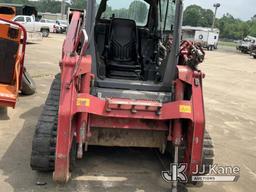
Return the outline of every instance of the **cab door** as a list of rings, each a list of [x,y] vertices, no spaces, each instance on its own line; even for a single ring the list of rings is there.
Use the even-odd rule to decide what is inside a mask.
[[[22,16],[18,16],[16,17],[15,17],[14,21],[19,23],[23,25],[27,31],[28,32],[33,32],[34,29],[33,24],[33,23],[30,17]]]
[[[34,30],[34,23],[31,18],[32,17],[25,17],[25,27],[28,32],[33,32]]]
[[[24,25],[25,23],[25,17],[23,16],[18,16],[16,17],[15,17],[13,21],[15,21],[16,22]]]

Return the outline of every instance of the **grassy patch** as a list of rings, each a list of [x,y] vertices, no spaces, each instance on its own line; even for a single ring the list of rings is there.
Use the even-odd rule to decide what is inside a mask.
[[[219,41],[219,45],[222,46],[235,47],[236,47],[236,43],[234,42],[223,41]]]

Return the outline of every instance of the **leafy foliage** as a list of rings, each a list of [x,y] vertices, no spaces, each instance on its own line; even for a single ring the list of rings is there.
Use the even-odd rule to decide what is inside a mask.
[[[86,8],[87,0],[74,0],[72,6],[70,7],[81,9],[85,9]]]
[[[28,3],[28,0],[0,0],[0,3],[10,3],[21,4]]]
[[[47,12],[56,13],[60,13],[61,7],[61,1],[49,0],[32,1],[26,0],[0,0],[0,3],[7,3],[24,4],[34,6],[36,7],[39,12]],[[86,5],[86,0],[76,0],[72,1],[75,2],[70,6],[74,8],[85,9]],[[69,5],[67,3],[66,9],[67,9]]]
[[[227,13],[221,18],[216,20],[216,27],[220,29],[220,34],[221,38],[230,39],[241,39],[247,36],[248,35],[255,36],[256,38],[256,15],[253,16],[251,20],[247,21],[242,21],[241,19],[237,19],[235,18],[231,15]],[[203,9],[202,7],[196,5],[192,5],[188,7],[187,7],[185,11],[184,12],[184,17],[183,24],[185,25],[196,26],[207,27],[211,27],[213,20],[213,15],[214,15],[213,11],[207,9]]]
[[[107,8],[103,15],[104,18],[110,18],[114,15],[118,18],[123,18],[135,20],[137,24],[145,24],[145,20],[147,20],[148,10],[147,5],[141,1],[134,0],[129,6],[130,7],[125,7],[117,9],[113,9],[110,5],[110,2],[107,6]],[[112,0],[115,1],[117,0]]]
[[[220,29],[221,33],[221,38],[232,39],[240,39],[246,37],[247,35],[256,36],[256,14],[248,21],[243,21],[240,19],[234,18],[231,14],[226,14],[221,18],[216,20],[216,27]],[[211,27],[213,20],[213,16],[214,14],[212,10],[207,9],[203,9],[202,7],[196,5],[188,6],[184,12],[184,18],[183,25],[197,26],[206,27]],[[53,0],[45,0],[35,1],[31,2],[27,0],[0,0],[0,3],[7,3],[26,4],[31,5],[36,7],[39,12],[46,12],[59,13],[61,9],[61,2]],[[145,13],[143,13],[143,10],[147,11],[146,10],[143,4],[139,4],[139,2],[134,1],[130,6],[129,10],[125,9],[113,10],[117,15],[129,15],[133,18],[142,23],[144,18]],[[73,0],[72,7],[81,9],[85,9],[87,0]],[[134,15],[133,9],[138,8],[138,6],[142,6],[139,8],[142,10],[140,14]]]
[[[199,6],[195,5],[190,5],[192,6],[187,7],[185,11],[184,12],[184,16],[183,25],[198,26],[202,27],[206,27],[211,26],[214,13],[210,10],[208,9],[204,9]]]

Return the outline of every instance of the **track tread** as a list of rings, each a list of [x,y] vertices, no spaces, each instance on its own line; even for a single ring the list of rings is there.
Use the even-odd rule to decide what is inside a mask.
[[[33,170],[42,171],[53,171],[54,169],[56,142],[57,121],[58,115],[59,101],[61,85],[60,74],[57,74],[53,82],[42,113],[38,121],[35,132],[32,144],[32,149],[30,165]]]
[[[210,136],[208,131],[206,129],[204,137],[203,154],[203,165],[205,165],[205,174],[208,174],[210,169],[210,165],[213,165],[214,159],[214,147],[211,136]]]

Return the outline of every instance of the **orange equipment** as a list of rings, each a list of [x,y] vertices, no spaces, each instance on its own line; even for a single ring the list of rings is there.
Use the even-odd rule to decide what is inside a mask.
[[[6,5],[0,5],[0,18],[2,18],[8,20],[12,20],[16,15],[16,8],[12,6]]]
[[[15,107],[17,99],[21,86],[22,74],[24,70],[24,57],[25,53],[26,45],[27,34],[25,28],[21,25],[15,22],[3,19],[0,18],[0,106],[5,107]]]

